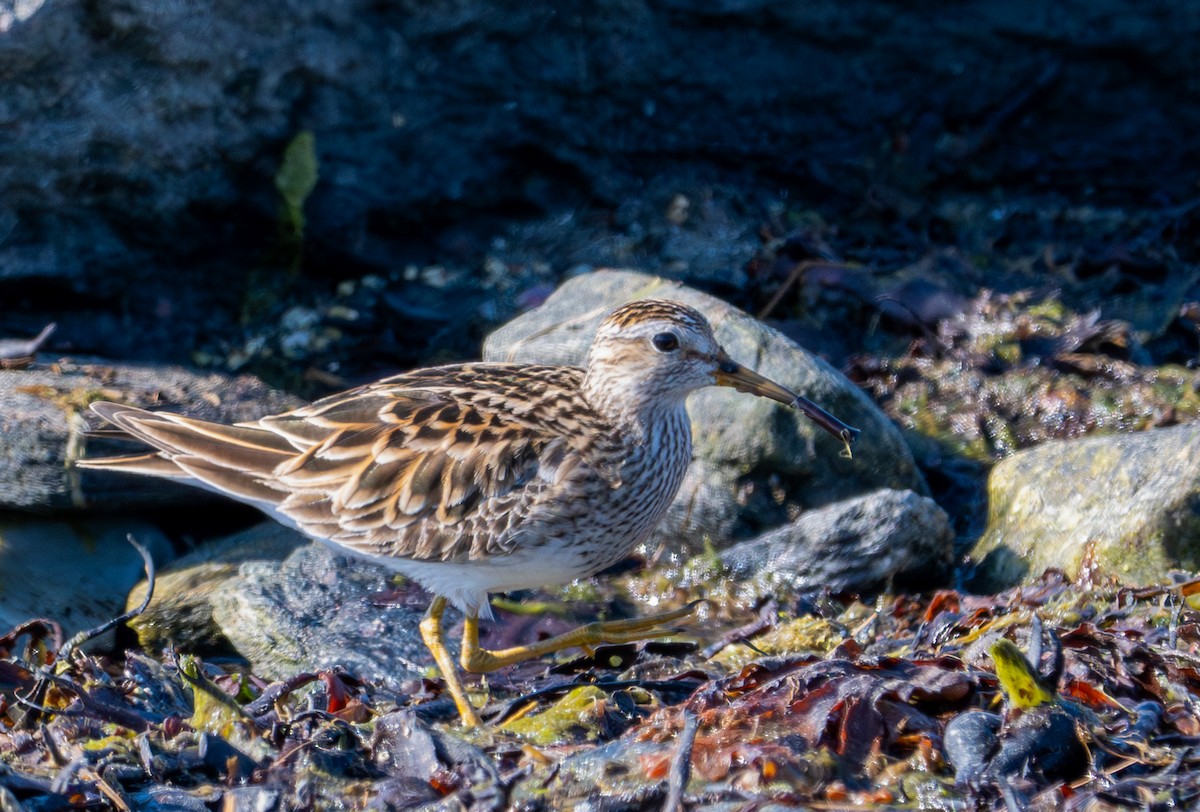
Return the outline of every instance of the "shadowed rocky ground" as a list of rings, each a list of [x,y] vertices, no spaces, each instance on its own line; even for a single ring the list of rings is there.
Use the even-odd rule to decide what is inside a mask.
[[[1076,2],[1039,10],[980,0],[947,11],[936,4],[623,2],[565,8],[512,3],[369,3],[182,4],[49,1],[1,34],[0,183],[0,330],[37,332],[44,320],[59,319],[58,348],[124,358],[224,362],[259,319],[276,323],[291,306],[320,303],[338,283],[376,274],[387,282],[383,306],[356,319],[332,319],[343,335],[322,348],[292,346],[291,361],[314,360],[349,372],[475,352],[482,330],[527,306],[531,287],[556,282],[576,265],[617,265],[670,273],[761,305],[781,281],[746,268],[761,240],[816,227],[835,252],[885,274],[943,247],[961,248],[972,265],[980,254],[1056,245],[1055,267],[1085,250],[1089,277],[1115,262],[1134,262],[1152,282],[1173,274],[1152,256],[1155,233],[1179,243],[1194,232],[1196,141],[1197,16],[1173,3]],[[311,131],[320,178],[305,201],[302,234],[275,187],[288,144]],[[986,273],[963,285],[1011,288],[1005,274]]]

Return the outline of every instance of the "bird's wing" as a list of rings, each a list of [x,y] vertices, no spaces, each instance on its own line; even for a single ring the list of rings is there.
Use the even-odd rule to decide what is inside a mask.
[[[237,426],[223,426],[181,417],[111,406],[96,410],[125,431],[159,449],[161,454],[201,484],[275,513],[311,536],[330,540],[362,553],[426,560],[460,560],[505,553],[512,540],[507,532],[537,503],[538,495],[581,463],[580,448],[588,433],[578,431],[578,387],[581,371],[569,368],[479,365],[468,367],[442,367],[399,376],[317,402],[301,409]]]

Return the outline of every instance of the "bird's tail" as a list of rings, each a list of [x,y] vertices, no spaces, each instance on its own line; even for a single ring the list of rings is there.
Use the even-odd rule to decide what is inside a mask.
[[[276,433],[251,426],[218,424],[165,412],[153,412],[131,406],[107,402],[91,404],[91,410],[128,437],[144,442],[157,450],[153,453],[84,460],[75,463],[81,468],[113,470],[178,480],[216,491],[265,507],[278,504],[281,492],[269,484],[272,472],[282,462],[292,459],[298,452],[293,445]]]

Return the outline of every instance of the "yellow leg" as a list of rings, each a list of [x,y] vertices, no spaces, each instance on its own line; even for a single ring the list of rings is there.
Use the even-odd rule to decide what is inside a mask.
[[[419,627],[423,640],[431,652],[456,705],[463,724],[468,727],[481,727],[482,723],[474,708],[470,703],[462,686],[453,657],[446,647],[442,626],[442,618],[446,604],[445,598],[437,595],[432,602]]]
[[[680,609],[636,619],[591,623],[554,637],[532,644],[495,651],[479,648],[478,617],[467,617],[465,621],[460,664],[466,671],[474,673],[487,673],[502,667],[574,647],[586,648],[600,644],[618,644],[672,635],[677,631],[664,625],[691,615],[699,600]]]

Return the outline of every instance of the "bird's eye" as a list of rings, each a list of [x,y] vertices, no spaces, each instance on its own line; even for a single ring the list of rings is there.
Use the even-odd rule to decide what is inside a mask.
[[[656,349],[662,352],[670,352],[676,350],[679,345],[679,338],[673,333],[665,332],[654,335],[652,339],[652,343]]]

